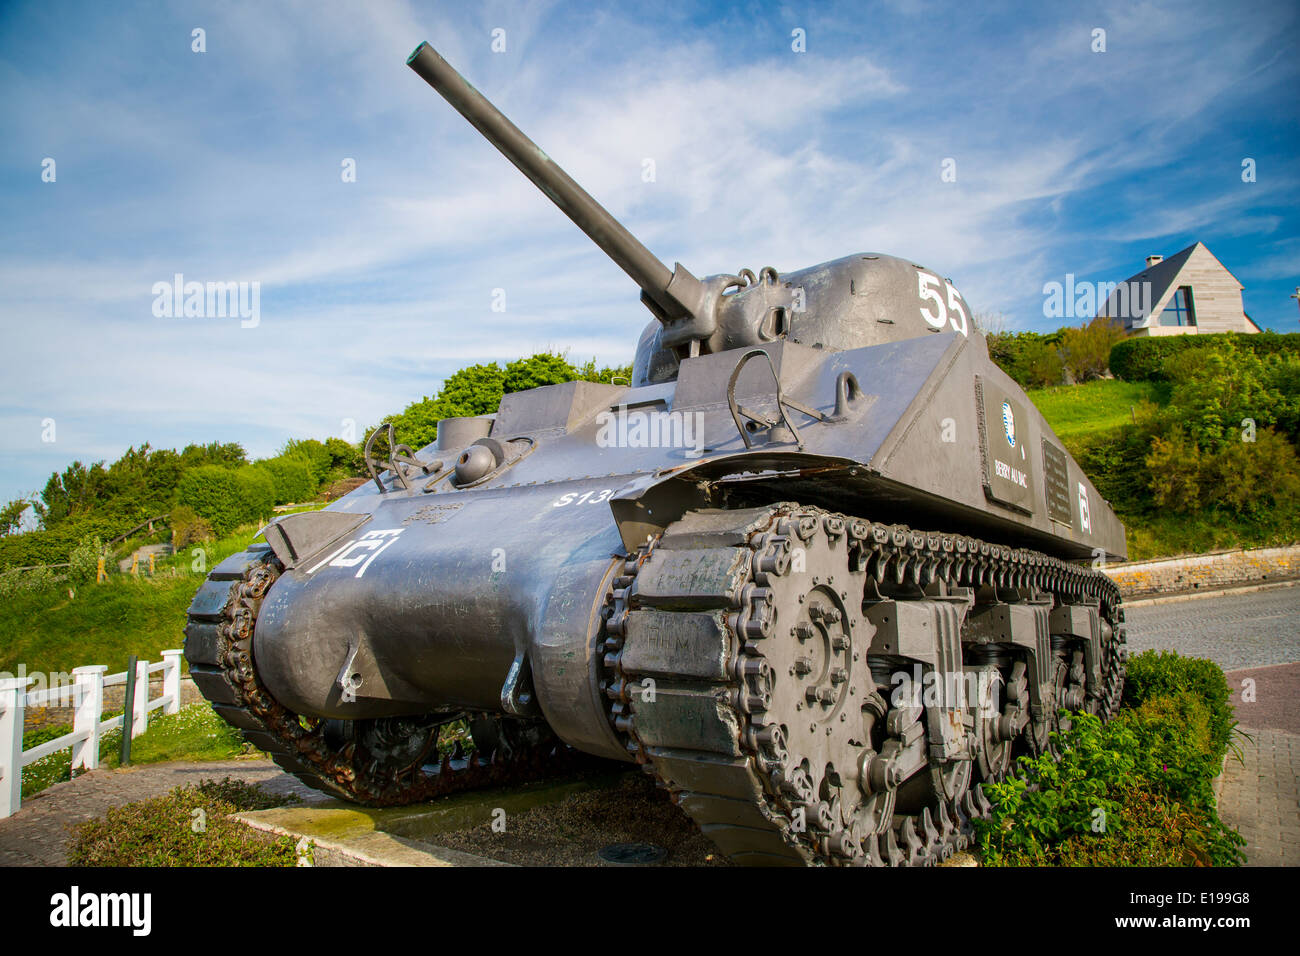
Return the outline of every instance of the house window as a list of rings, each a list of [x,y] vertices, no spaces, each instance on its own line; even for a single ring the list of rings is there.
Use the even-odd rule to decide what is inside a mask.
[[[1160,312],[1160,326],[1196,326],[1191,287],[1183,286],[1178,289]]]

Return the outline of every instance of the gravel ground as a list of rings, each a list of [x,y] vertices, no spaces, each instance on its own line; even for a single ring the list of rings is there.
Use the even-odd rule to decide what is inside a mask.
[[[1166,603],[1126,609],[1129,651],[1134,654],[1148,649],[1173,650],[1185,656],[1204,657],[1215,661],[1226,671],[1260,667],[1300,661],[1300,585],[1272,590]]]
[[[523,866],[591,866],[608,865],[596,855],[601,848],[616,843],[649,843],[668,851],[662,866],[730,865],[687,817],[647,775],[635,770],[623,776],[615,787],[575,793],[557,804],[540,807],[509,816],[504,833],[493,832],[490,823],[464,830],[436,834],[432,839],[438,845]]]

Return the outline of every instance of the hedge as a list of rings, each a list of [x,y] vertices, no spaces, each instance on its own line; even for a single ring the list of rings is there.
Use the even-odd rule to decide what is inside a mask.
[[[260,520],[269,516],[275,504],[275,484],[270,472],[261,467],[249,466],[233,469],[215,465],[209,465],[190,469],[183,476],[178,486],[176,504],[192,508],[197,515],[207,520],[217,535],[228,534],[240,525]]]
[[[103,517],[98,516],[66,519],[50,530],[36,530],[0,538],[0,568],[21,567],[67,563],[71,553],[83,539],[96,536],[106,541],[128,531],[150,515]]]
[[[1227,333],[1140,337],[1128,338],[1112,347],[1109,362],[1110,371],[1117,377],[1127,381],[1166,381],[1163,366],[1166,359],[1187,349],[1213,348],[1230,339],[1236,345],[1264,355],[1288,352],[1300,355],[1300,333],[1280,333],[1266,331],[1258,334]]]
[[[1136,707],[1160,697],[1174,697],[1183,693],[1189,693],[1205,703],[1210,713],[1212,738],[1216,757],[1222,757],[1229,744],[1235,723],[1231,701],[1232,692],[1222,669],[1210,660],[1184,657],[1172,651],[1157,651],[1151,650],[1132,657],[1127,663],[1123,700],[1125,706]]]
[[[1108,724],[1089,714],[1075,714],[1066,730],[1053,734],[1055,752],[1019,759],[1014,775],[984,788],[994,803],[991,819],[974,821],[979,853],[987,865],[1056,865],[1121,866],[1240,865],[1244,840],[1218,817],[1212,784],[1233,741],[1231,692],[1221,669],[1214,662],[1148,651],[1129,660],[1123,707]]]
[[[256,463],[253,467],[266,471],[272,478],[275,504],[299,503],[310,501],[315,493],[318,483],[314,476],[313,464],[305,457],[296,455],[284,455]]]

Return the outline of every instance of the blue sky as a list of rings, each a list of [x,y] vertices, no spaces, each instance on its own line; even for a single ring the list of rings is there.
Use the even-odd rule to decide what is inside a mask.
[[[908,257],[952,278],[977,313],[1002,313],[1009,328],[1055,329],[1042,312],[1046,281],[1118,281],[1140,270],[1144,257],[1203,241],[1245,285],[1246,310],[1265,328],[1300,330],[1300,174],[1296,4],[1197,3],[945,4],[663,4],[436,3],[0,3],[0,323],[6,343],[0,405],[0,502],[35,490],[72,460],[114,459],[130,445],[239,440],[253,455],[270,455],[288,438],[340,434],[349,419],[359,429],[437,389],[443,376],[472,361],[507,360],[547,347],[607,363],[628,362],[646,314],[631,283],[403,63],[425,38],[661,257],[702,275],[770,265],[784,271],[866,250]],[[153,286],[179,272],[188,280],[260,282],[260,320],[155,317]],[[356,160],[356,182],[342,182],[343,160]],[[206,53],[192,51],[193,29],[205,30]],[[1243,159],[1255,160],[1256,182],[1242,182]],[[493,289],[505,289],[506,312],[492,311]],[[955,160],[956,182],[941,181],[943,160]],[[1106,52],[1093,52],[1093,30],[1106,30]],[[804,30],[806,52],[792,51],[792,30]],[[505,52],[491,50],[493,30],[505,30]],[[41,181],[45,159],[55,160],[55,182]],[[654,159],[655,181],[642,181],[644,159]]]

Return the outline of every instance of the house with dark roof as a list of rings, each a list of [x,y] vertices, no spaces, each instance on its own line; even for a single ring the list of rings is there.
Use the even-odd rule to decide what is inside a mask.
[[[1121,321],[1126,332],[1139,336],[1234,332],[1253,333],[1262,331],[1244,311],[1242,295],[1243,286],[1202,242],[1197,243],[1167,258],[1159,255],[1147,256],[1145,269],[1121,283],[1109,294],[1099,315]]]

